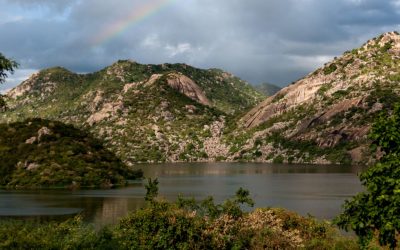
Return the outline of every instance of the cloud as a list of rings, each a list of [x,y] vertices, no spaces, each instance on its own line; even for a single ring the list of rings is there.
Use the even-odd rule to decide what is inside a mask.
[[[117,60],[130,58],[143,63],[181,62],[204,68],[215,67],[224,69],[254,83],[267,81],[284,85],[305,75],[332,58],[341,54],[345,51],[359,46],[367,40],[384,32],[399,29],[400,21],[400,2],[396,0],[383,1],[379,0],[283,0],[279,1],[267,0],[178,0],[161,8],[155,8],[139,19],[126,24],[123,32],[112,32],[109,38],[94,44],[92,40],[117,23],[129,20],[131,13],[145,4],[158,2],[154,0],[121,0],[117,1],[99,0],[0,0],[1,7],[0,14],[6,17],[0,23],[0,48],[2,53],[17,60],[23,68],[38,69],[59,65],[78,72],[87,72],[97,70],[110,64]]]
[[[47,9],[55,11],[63,11],[69,7],[73,4],[77,3],[77,0],[55,0],[57,1],[51,0],[5,0],[1,2],[3,2],[3,6],[6,5],[12,5],[32,10],[33,9]]]
[[[168,52],[169,56],[170,57],[174,57],[177,55],[184,54],[190,51],[192,51],[192,48],[190,44],[188,43],[180,43],[176,46],[170,45],[165,46],[165,50]]]

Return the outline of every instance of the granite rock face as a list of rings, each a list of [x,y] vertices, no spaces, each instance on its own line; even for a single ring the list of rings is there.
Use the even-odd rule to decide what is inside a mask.
[[[360,48],[346,52],[341,56],[328,63],[323,67],[281,90],[258,105],[246,114],[241,120],[241,124],[244,128],[253,129],[277,122],[287,122],[287,126],[280,129],[280,134],[288,140],[313,142],[316,146],[323,148],[334,148],[341,144],[349,145],[343,149],[352,158],[353,162],[361,159],[360,146],[366,148],[368,132],[375,118],[381,110],[390,110],[395,102],[399,102],[400,84],[400,35],[396,32],[389,32],[370,40]],[[368,159],[368,154],[363,156]]]

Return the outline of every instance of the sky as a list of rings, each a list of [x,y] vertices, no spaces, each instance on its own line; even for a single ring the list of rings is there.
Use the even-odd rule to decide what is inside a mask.
[[[344,52],[360,46],[368,40],[384,32],[400,30],[400,0],[112,0],[0,0],[0,52],[7,57],[16,60],[21,66],[0,88],[3,92],[18,84],[34,72],[48,67],[61,66],[75,72],[82,73],[97,71],[120,59],[130,59],[140,63],[150,64],[173,63],[185,63],[201,68],[220,68],[230,72],[253,84],[268,82],[281,86],[285,86],[309,73]]]

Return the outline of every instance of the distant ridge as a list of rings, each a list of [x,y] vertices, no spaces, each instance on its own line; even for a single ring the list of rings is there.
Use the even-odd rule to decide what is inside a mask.
[[[273,95],[282,89],[282,88],[273,84],[268,83],[264,82],[257,85],[254,85],[254,88],[268,97]]]

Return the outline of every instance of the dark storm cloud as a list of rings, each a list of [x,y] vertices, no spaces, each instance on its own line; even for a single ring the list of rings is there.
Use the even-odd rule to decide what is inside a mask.
[[[131,11],[149,0],[121,0],[117,1],[99,0],[0,0],[1,8],[0,15],[5,16],[0,23],[0,51],[18,60],[24,69],[38,69],[58,65],[80,72],[85,72],[97,70],[119,59],[129,58],[145,63],[182,62],[199,67],[216,67],[225,69],[253,83],[267,81],[284,85],[303,76],[329,60],[345,51],[359,46],[367,40],[381,33],[398,29],[400,22],[400,1],[364,0],[245,0],[179,0],[126,29],[123,33],[105,42],[96,44],[92,41],[111,24],[118,20],[125,20]]]

